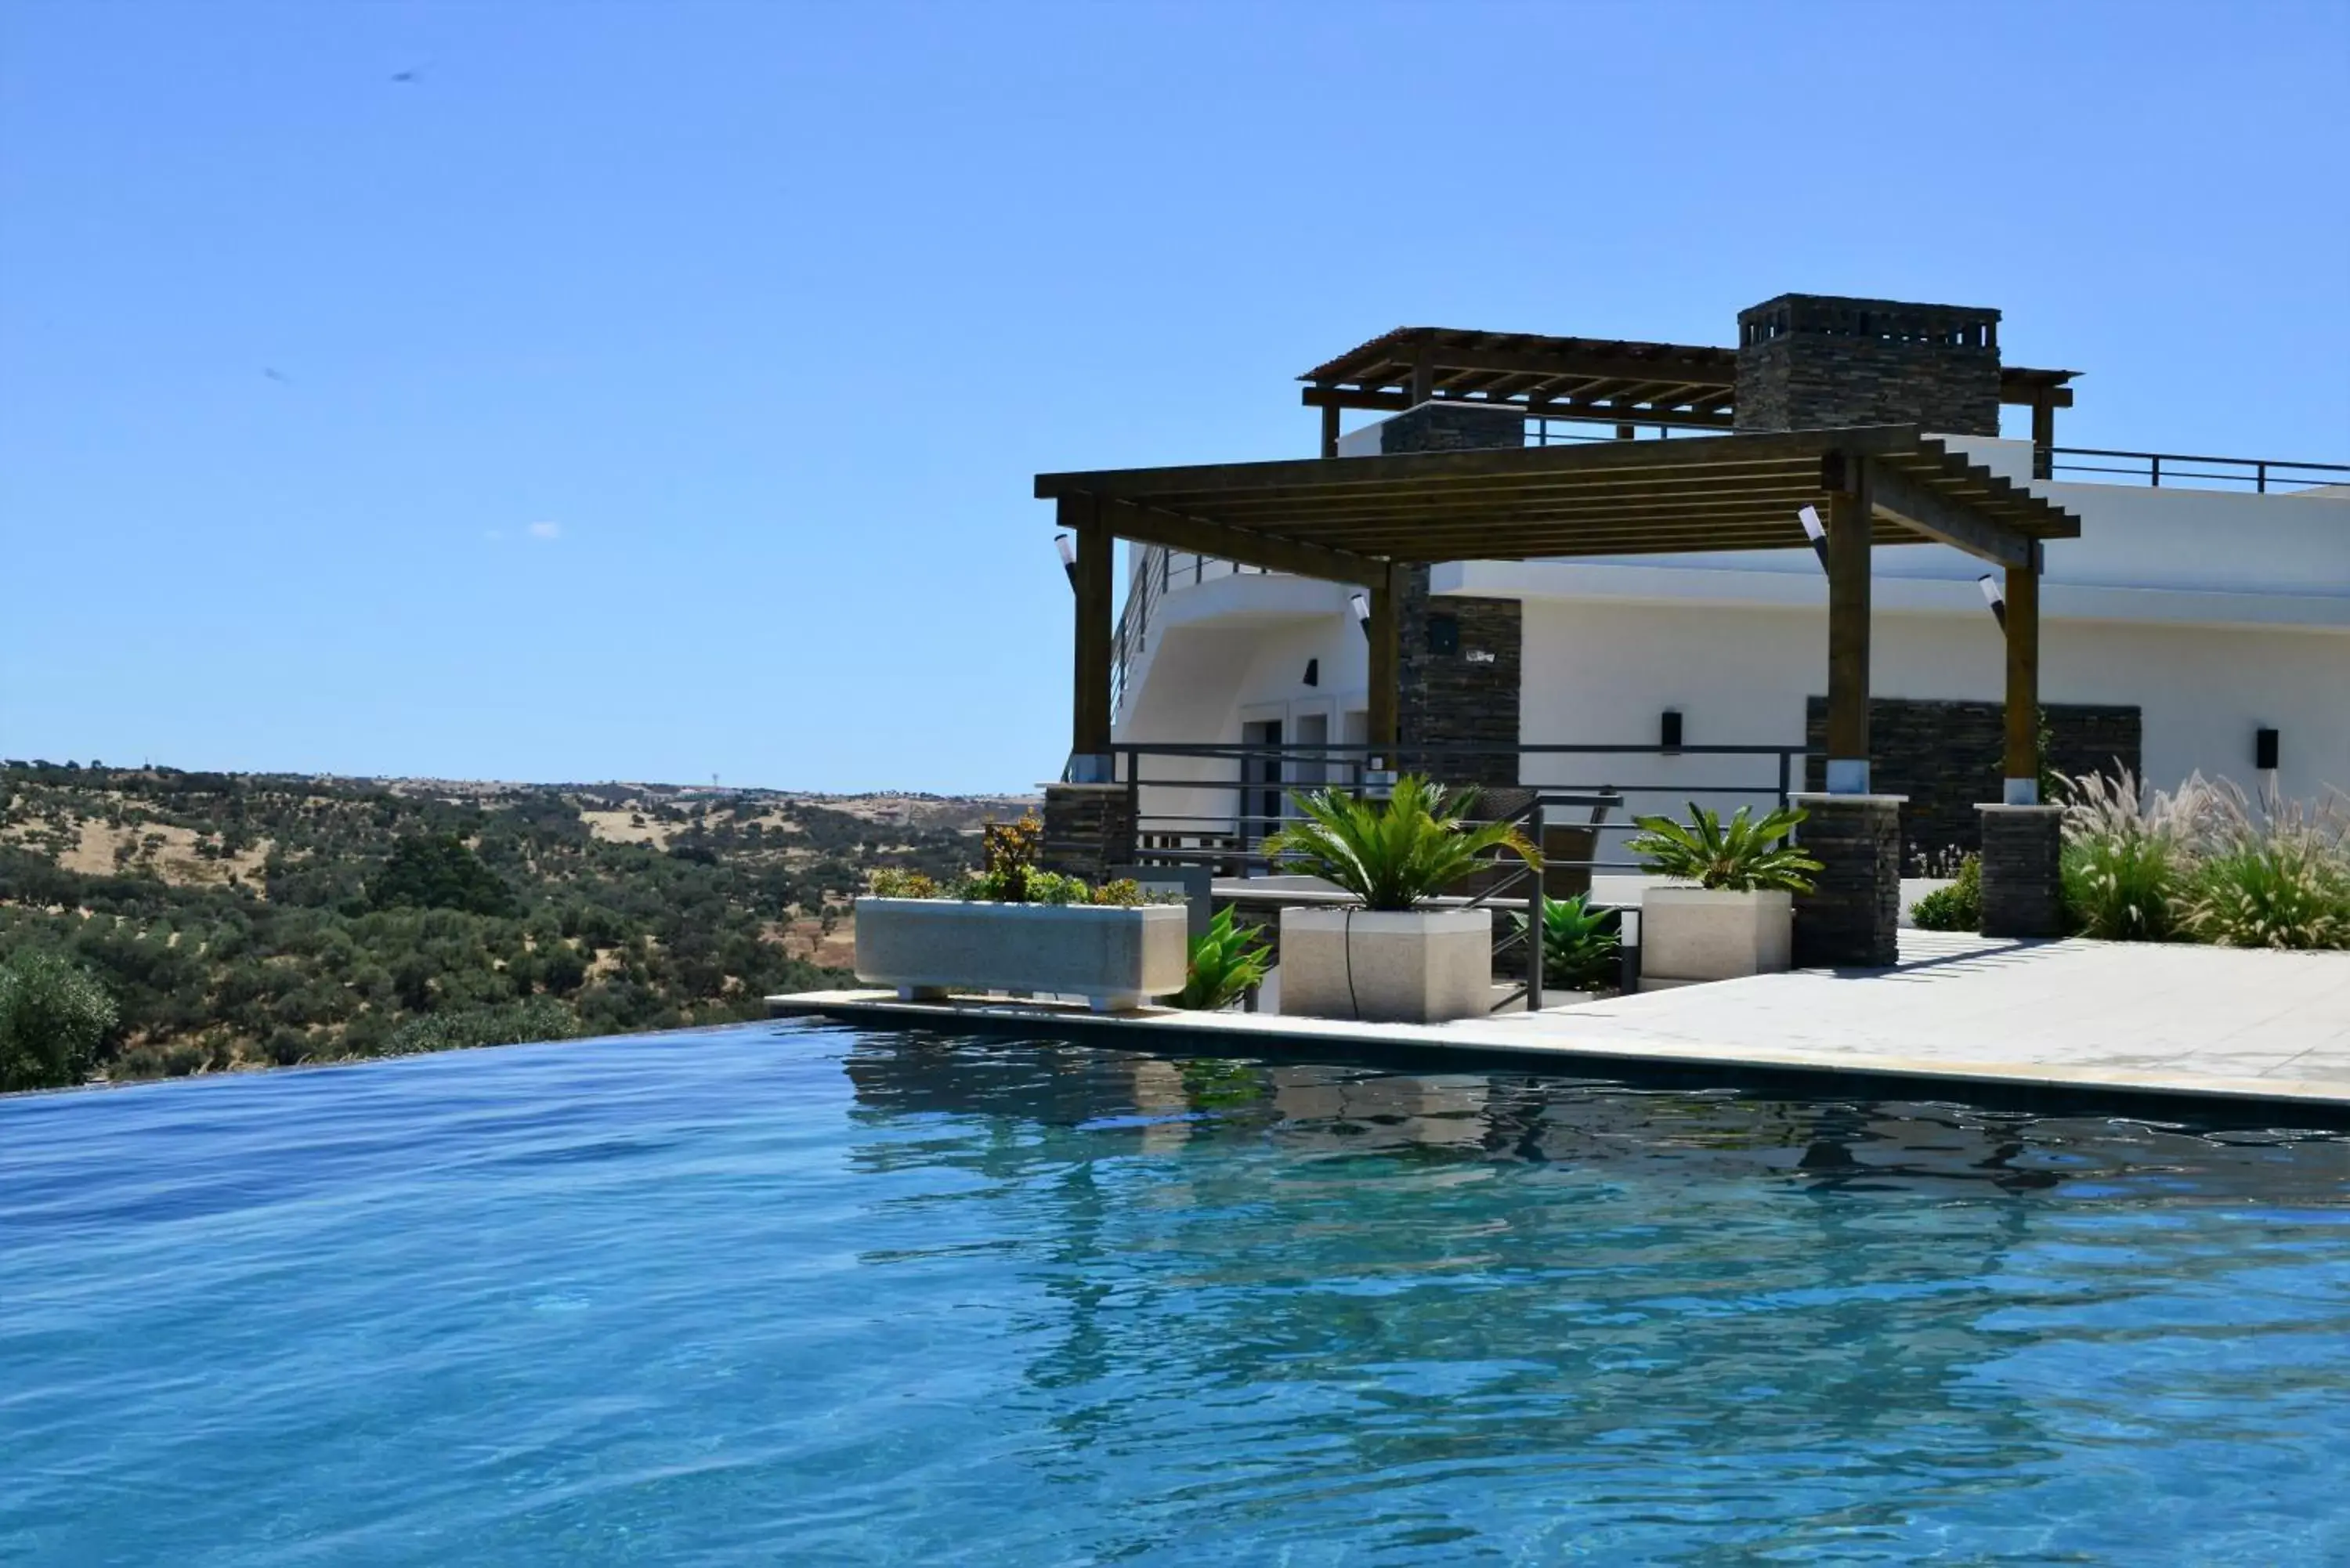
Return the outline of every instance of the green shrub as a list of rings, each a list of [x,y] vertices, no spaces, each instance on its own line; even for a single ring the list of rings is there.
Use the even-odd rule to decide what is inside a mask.
[[[993,896],[1002,902],[1029,902],[1028,880],[1043,848],[1043,826],[1032,812],[1011,824],[990,822],[983,825],[984,873],[997,890]]]
[[[1960,860],[1956,877],[1950,885],[1923,896],[1911,908],[1911,917],[1918,929],[1973,932],[1981,929],[1981,862],[1979,855],[1968,854]]]
[[[2074,780],[2068,792],[2060,867],[2067,919],[2082,934],[2107,940],[2167,940],[2180,935],[2193,859],[2193,846],[2210,812],[2213,792],[2197,777],[2173,794],[2142,793],[2135,777],[2125,772],[2117,775],[2085,774]]]
[[[1585,895],[1565,899],[1544,899],[1544,979],[1545,987],[1563,990],[1595,991],[1616,985],[1621,975],[1617,914],[1613,910],[1591,908]],[[1527,925],[1524,915],[1513,916],[1515,929],[1523,934]]]
[[[1174,1002],[1180,1008],[1213,1011],[1228,1006],[1262,982],[1269,968],[1264,932],[1259,928],[1236,928],[1234,909],[1229,905],[1216,912],[1206,933],[1191,941],[1186,985]]]
[[[57,955],[27,950],[0,962],[0,1091],[73,1085],[86,1081],[118,1018],[116,1004],[106,990],[87,971]]]
[[[2176,843],[2159,836],[2082,836],[2064,843],[2060,867],[2064,900],[2068,919],[2083,935],[2109,940],[2161,941],[2181,935],[2184,897],[2189,888],[2189,866],[2185,853]]]
[[[383,1054],[398,1055],[563,1039],[577,1033],[577,1023],[570,1011],[560,1002],[542,996],[497,1006],[463,1009],[415,1018],[395,1029],[384,1044]]]
[[[1788,834],[1808,815],[1799,808],[1777,809],[1758,821],[1750,821],[1750,808],[1742,805],[1726,826],[1716,811],[1690,803],[1686,823],[1658,815],[1634,817],[1642,833],[1628,841],[1627,848],[1647,860],[1651,870],[1665,877],[1693,881],[1710,890],[1809,892],[1812,886],[1809,876],[1822,866],[1785,840]]]
[[[1134,878],[1118,878],[1102,884],[1091,891],[1090,901],[1098,906],[1130,908],[1156,902],[1167,902],[1182,900],[1159,898],[1146,892]]]
[[[1092,899],[1093,891],[1082,878],[1055,872],[1031,869],[1026,874],[1026,901],[1039,904],[1061,906],[1089,903]]]
[[[368,887],[368,906],[377,910],[406,907],[451,909],[488,916],[510,916],[516,911],[513,893],[457,833],[414,835],[399,841]]]
[[[2350,946],[2350,873],[2317,842],[2279,836],[2265,842],[2244,842],[2205,860],[2195,871],[2185,910],[2187,926],[2200,940],[2235,947],[2288,949],[2335,949]]]
[[[940,897],[938,883],[925,872],[897,867],[884,867],[874,872],[871,881],[871,895],[878,898],[929,899]]]
[[[1471,824],[1461,819],[1477,794],[1473,788],[1455,794],[1416,774],[1399,779],[1386,802],[1359,799],[1335,788],[1289,797],[1305,820],[1265,837],[1263,852],[1293,871],[1322,877],[1351,893],[1371,910],[1404,910],[1459,882],[1480,867],[1490,850],[1507,851],[1539,871],[1541,855],[1513,824]]]

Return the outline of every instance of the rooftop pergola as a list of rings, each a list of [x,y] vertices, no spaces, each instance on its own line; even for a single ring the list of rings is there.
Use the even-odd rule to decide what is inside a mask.
[[[1077,594],[1072,757],[1106,761],[1109,751],[1114,541],[1122,538],[1368,588],[1370,606],[1369,741],[1390,751],[1399,742],[1399,602],[1407,568],[1427,563],[1804,547],[1799,510],[1812,504],[1825,518],[1829,603],[1828,739],[1830,789],[1866,790],[1870,552],[1874,546],[1940,542],[2005,570],[2008,637],[2008,777],[2037,777],[2037,588],[2042,541],[2078,536],[2075,517],[1905,425],[1659,441],[1041,474],[1035,493],[1057,504],[1059,524],[1076,537]]]
[[[1728,431],[1735,424],[1737,350],[1728,348],[1407,326],[1383,334],[1303,374],[1302,402],[1322,410],[1323,456],[1335,455],[1341,410],[1397,412],[1432,401],[1513,410],[1526,417],[1589,421],[1635,426]],[[2074,371],[2007,367],[2000,370],[2000,401],[2033,409],[2034,444],[2053,446],[2054,410],[2072,406]]]

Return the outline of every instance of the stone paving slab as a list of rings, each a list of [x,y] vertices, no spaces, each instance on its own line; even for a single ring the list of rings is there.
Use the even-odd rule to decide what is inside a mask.
[[[1961,1091],[1968,1083],[2302,1105],[2350,1112],[2350,953],[2289,953],[2095,941],[2017,942],[1904,930],[1898,967],[1861,971],[1806,971],[1656,992],[1430,1027],[1155,1009],[1103,1020],[1054,1003],[974,999],[901,1004],[888,992],[832,992],[769,999],[776,1014],[814,1013],[894,1025],[1028,1024],[1110,1039],[1126,1033],[1137,1048],[1201,1048],[1201,1036],[1233,1051],[1357,1044],[1547,1056],[1560,1064],[1711,1065],[1824,1076],[1852,1075],[1934,1081]]]

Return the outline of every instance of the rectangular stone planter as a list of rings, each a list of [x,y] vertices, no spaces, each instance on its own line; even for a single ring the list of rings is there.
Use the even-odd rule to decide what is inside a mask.
[[[1280,916],[1280,1010],[1284,1015],[1385,1022],[1433,1023],[1487,1014],[1492,980],[1492,911],[1485,909],[1374,912],[1359,909],[1290,908]]]
[[[1793,942],[1793,898],[1786,891],[1736,892],[1690,888],[1650,888],[1643,894],[1640,920],[1641,979],[1675,982],[1709,981],[1789,969]]]
[[[1181,991],[1188,967],[1187,910],[1173,905],[1132,908],[1002,904],[950,900],[865,898],[855,903],[855,972],[865,984],[894,986],[904,1000],[942,997],[949,990],[1004,991],[1084,996],[1096,1012],[1132,1010],[1151,997]]]

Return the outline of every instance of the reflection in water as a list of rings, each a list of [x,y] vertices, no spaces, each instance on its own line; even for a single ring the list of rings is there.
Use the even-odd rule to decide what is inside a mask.
[[[857,1152],[876,1168],[951,1166],[991,1184],[976,1214],[1016,1245],[1043,1302],[1021,1324],[1030,1389],[1065,1443],[1055,1474],[1095,1485],[1142,1458],[1187,1477],[1151,1502],[1171,1521],[1210,1502],[1291,1521],[1333,1512],[1378,1521],[1388,1539],[1544,1552],[1694,1539],[1800,1552],[1825,1541],[1916,1547],[1922,1518],[1999,1555],[2101,1552],[2164,1515],[2168,1464],[2208,1489],[2243,1477],[2232,1523],[2254,1553],[2315,1548],[2317,1522],[2276,1501],[2275,1467],[2333,1466],[2350,1424],[2350,1303],[2341,1236],[2350,1143],[2293,1135],[2214,1137],[2137,1123],[2023,1116],[1944,1104],[1805,1102],[1665,1092],[1514,1074],[1404,1075],[1333,1066],[1161,1059],[1055,1044],[896,1037],[864,1041],[845,1061],[861,1111],[890,1133]],[[2144,1461],[2135,1481],[2110,1474],[2083,1445],[2129,1437]],[[2282,1291],[2248,1341],[2241,1297]],[[2281,1457],[2241,1445],[2292,1434]],[[2290,1416],[2331,1412],[2306,1432]]]

